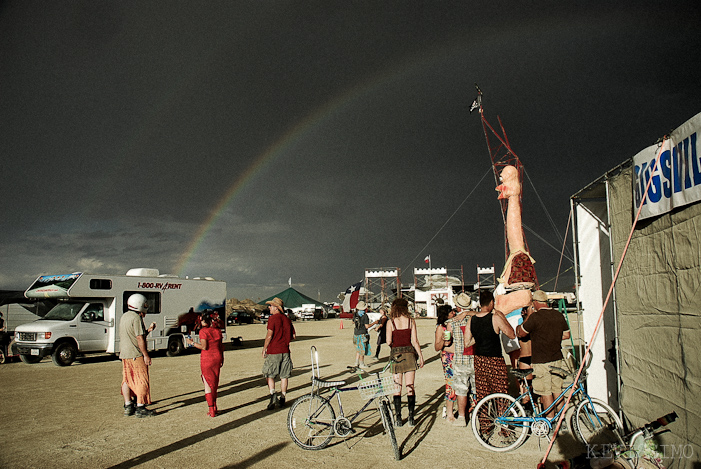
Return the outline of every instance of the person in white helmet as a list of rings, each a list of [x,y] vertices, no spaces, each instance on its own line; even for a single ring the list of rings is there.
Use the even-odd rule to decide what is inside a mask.
[[[127,303],[128,311],[121,317],[119,330],[120,336],[120,356],[123,366],[121,392],[124,398],[124,416],[135,415],[140,418],[154,415],[154,411],[147,409],[146,405],[151,403],[149,372],[148,368],[151,364],[151,359],[147,351],[146,336],[157,326],[153,322],[147,330],[142,320],[148,311],[147,298],[141,294],[132,294],[128,299]]]

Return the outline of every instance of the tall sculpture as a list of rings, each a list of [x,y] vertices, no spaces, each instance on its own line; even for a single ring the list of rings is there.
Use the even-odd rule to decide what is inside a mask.
[[[495,291],[495,308],[505,314],[528,305],[531,299],[531,291],[535,286],[537,282],[533,259],[527,251],[524,240],[521,216],[521,184],[518,171],[514,166],[508,165],[502,169],[500,176],[501,183],[496,189],[499,193],[498,199],[507,199],[507,206],[505,222],[508,247],[508,256],[502,273],[498,279],[498,285]]]

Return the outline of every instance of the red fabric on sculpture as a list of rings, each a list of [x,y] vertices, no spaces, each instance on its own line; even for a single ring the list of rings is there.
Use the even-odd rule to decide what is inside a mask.
[[[522,252],[515,255],[512,260],[508,283],[510,285],[515,283],[528,282],[536,283],[536,275],[534,266],[528,254]]]

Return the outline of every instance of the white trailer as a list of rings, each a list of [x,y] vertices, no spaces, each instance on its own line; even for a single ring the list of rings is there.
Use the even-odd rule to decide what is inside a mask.
[[[41,316],[35,312],[37,304],[23,298],[16,302],[3,304],[0,308],[0,312],[2,312],[5,323],[5,332],[12,332],[20,325],[39,319]],[[52,302],[47,302],[52,306],[47,307],[49,309],[54,306]]]
[[[69,366],[79,354],[92,353],[119,353],[119,322],[127,307],[127,300],[132,294],[139,293],[147,298],[148,310],[144,322],[147,326],[153,321],[157,326],[147,337],[148,350],[166,350],[169,356],[179,355],[185,348],[184,336],[195,334],[198,313],[209,310],[219,313],[223,335],[225,331],[224,319],[225,315],[226,283],[209,278],[184,279],[174,276],[160,275],[158,269],[132,269],[125,275],[103,275],[84,273],[39,276],[25,292],[26,298],[49,298],[57,300],[58,304],[42,318],[30,323],[19,326],[15,329],[13,349],[25,363],[35,363],[50,355],[57,366]]]

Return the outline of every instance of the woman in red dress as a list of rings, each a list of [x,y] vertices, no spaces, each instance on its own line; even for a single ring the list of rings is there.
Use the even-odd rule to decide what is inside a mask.
[[[221,331],[218,327],[220,321],[207,312],[203,312],[200,317],[201,328],[199,332],[200,343],[196,343],[192,339],[188,339],[188,343],[201,350],[200,362],[201,366],[201,375],[204,385],[205,397],[209,407],[208,416],[215,417],[217,413],[217,408],[216,404],[220,373],[220,370],[224,362],[222,335]]]

